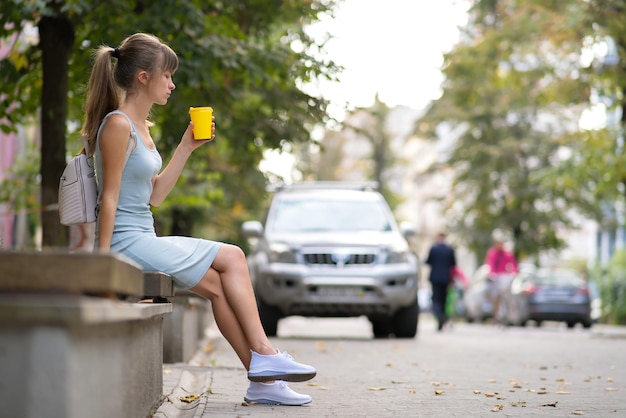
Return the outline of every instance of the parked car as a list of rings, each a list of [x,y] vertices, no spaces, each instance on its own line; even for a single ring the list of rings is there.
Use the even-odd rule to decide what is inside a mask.
[[[489,283],[488,279],[489,265],[481,265],[470,278],[468,287],[465,290],[463,297],[464,317],[469,322],[481,322],[492,317],[492,304],[489,298]]]
[[[277,191],[273,197],[264,226],[260,221],[248,221],[243,224],[243,233],[253,243],[248,262],[256,294],[262,323],[267,334],[276,336],[278,319],[293,315],[316,317],[342,317],[365,316],[372,322],[374,337],[386,337],[392,334],[400,338],[413,338],[417,332],[419,309],[417,288],[420,269],[417,258],[410,250],[406,237],[415,232],[406,224],[398,226],[384,197],[369,185],[328,182],[289,185]]]
[[[586,280],[577,271],[562,269],[540,269],[533,273],[521,274],[512,282],[507,299],[507,322],[512,325],[524,325],[533,320],[539,325],[544,321],[564,321],[570,329],[580,322],[586,329],[592,326],[590,289]]]

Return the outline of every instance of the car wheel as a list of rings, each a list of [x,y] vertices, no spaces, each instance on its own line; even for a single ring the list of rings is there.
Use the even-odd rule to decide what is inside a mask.
[[[276,336],[277,332],[277,328],[278,322],[281,317],[280,311],[275,307],[267,304],[263,300],[259,299],[258,302],[258,308],[261,321],[262,325],[267,336],[270,337]]]
[[[394,316],[393,321],[393,332],[397,338],[414,338],[417,332],[419,309],[417,298],[409,306],[399,309]]]
[[[389,318],[380,318],[369,318],[372,325],[372,329],[374,338],[379,339],[388,338],[392,331],[391,326],[391,322]]]
[[[567,328],[571,328],[570,329],[575,327],[576,323],[575,321],[567,321],[566,324],[567,324]]]
[[[591,328],[593,321],[591,319],[587,319],[582,322],[583,327],[587,329],[590,328]]]

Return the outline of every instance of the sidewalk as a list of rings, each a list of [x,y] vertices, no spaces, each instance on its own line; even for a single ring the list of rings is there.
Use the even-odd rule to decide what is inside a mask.
[[[297,391],[314,395],[313,404],[297,407],[262,405],[247,405],[243,399],[248,384],[245,370],[214,324],[207,329],[207,337],[203,345],[189,363],[165,364],[163,378],[165,399],[153,417],[158,418],[253,417],[364,417],[371,413],[380,416],[406,416],[406,398],[413,400],[419,411],[415,416],[437,416],[444,404],[444,398],[433,398],[430,386],[432,377],[424,376],[423,386],[417,388],[417,395],[408,395],[406,390],[394,389],[408,382],[387,380],[384,385],[388,388],[383,392],[375,392],[373,388],[360,392],[336,390],[348,381],[369,386],[361,381],[368,377],[365,370],[372,365],[355,362],[357,369],[347,367],[345,363],[334,363],[329,359],[328,364],[320,363],[320,379],[290,385]],[[445,403],[446,416],[473,417],[493,416],[492,412],[476,405],[480,398],[471,393],[453,394],[459,399],[452,399],[453,392],[462,388],[446,387],[446,396],[451,396]],[[435,332],[435,324],[427,315],[420,318],[420,334],[414,342],[424,350],[429,346],[455,337],[455,332],[439,334]],[[330,350],[331,345],[339,345],[343,342],[330,339],[321,342],[313,340],[296,341],[287,338],[277,341],[280,347],[290,350],[298,344],[314,348],[310,350]],[[626,338],[626,326],[594,325],[591,330],[591,338]],[[399,340],[391,344],[374,340],[354,340],[349,344],[374,354],[379,347],[400,346],[406,342]],[[460,374],[473,381],[478,370],[473,370],[470,362],[464,362],[468,367],[461,366],[463,370],[456,369],[455,378],[461,380]],[[528,408],[509,408],[505,416],[537,416],[529,404]],[[443,355],[445,351],[454,352],[459,347],[442,347]],[[299,354],[304,358],[311,358],[310,354],[304,354],[302,347]],[[336,376],[332,376],[332,370],[344,370]],[[423,357],[421,367],[429,362]],[[328,348],[314,346],[326,343]],[[380,396],[381,402],[377,403],[375,399]],[[429,355],[438,356],[432,350]],[[524,396],[519,393],[514,396]],[[401,375],[406,373],[400,370]]]

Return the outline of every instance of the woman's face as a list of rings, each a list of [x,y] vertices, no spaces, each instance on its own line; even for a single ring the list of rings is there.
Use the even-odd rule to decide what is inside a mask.
[[[151,78],[150,90],[154,103],[161,105],[165,105],[171,95],[171,91],[175,89],[175,85],[173,82],[172,73],[168,71],[164,71],[159,69],[155,71],[155,72]]]

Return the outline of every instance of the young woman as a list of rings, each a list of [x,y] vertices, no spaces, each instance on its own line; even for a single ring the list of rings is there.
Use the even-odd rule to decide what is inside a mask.
[[[298,363],[286,353],[277,351],[271,344],[262,328],[244,254],[240,248],[232,245],[189,237],[160,237],[156,235],[150,206],[160,205],[172,189],[192,151],[212,140],[194,140],[192,122],[188,125],[170,161],[162,171],[162,161],[148,129],[153,125],[148,120],[153,104],[165,105],[175,87],[172,77],[178,67],[178,58],[173,50],[152,34],[137,33],[127,38],[116,48],[102,46],[97,49],[87,91],[85,122],[81,132],[89,141],[89,150],[95,154],[100,203],[96,231],[96,250],[121,253],[138,263],[146,270],[158,270],[172,275],[179,287],[190,290],[210,300],[217,325],[247,370],[250,382],[245,401],[299,406],[311,402],[311,397],[291,390],[285,381],[299,382],[313,378],[317,372],[313,367]]]

